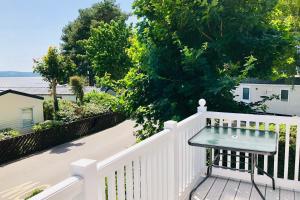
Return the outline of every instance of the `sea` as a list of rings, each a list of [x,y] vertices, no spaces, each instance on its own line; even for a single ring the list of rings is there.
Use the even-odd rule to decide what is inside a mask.
[[[44,81],[42,77],[0,77],[0,88],[3,87],[48,87],[49,85],[49,83],[45,81]]]

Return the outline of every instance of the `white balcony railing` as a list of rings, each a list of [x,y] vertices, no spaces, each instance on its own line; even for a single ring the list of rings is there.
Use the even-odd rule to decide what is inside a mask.
[[[273,173],[276,182],[276,186],[300,191],[299,172],[300,122],[299,117],[286,117],[227,113],[211,112],[206,112],[205,101],[201,100],[197,113],[180,122],[170,121],[166,122],[164,130],[140,143],[133,146],[128,149],[117,154],[108,159],[98,163],[96,161],[84,159],[71,164],[72,177],[32,198],[35,199],[62,199],[66,200],[70,199],[101,200],[135,200],[139,199],[146,200],[181,200],[186,199],[193,186],[199,181],[206,171],[206,150],[201,148],[193,147],[189,146],[187,141],[208,124],[216,126],[224,126],[244,128],[269,129],[275,129],[278,133],[281,128],[281,137],[285,138],[284,148],[280,145],[277,154],[273,157],[264,156],[259,159],[259,164],[263,166],[264,170]],[[240,163],[239,157],[233,156],[236,154],[245,154],[242,152],[226,152],[234,154],[221,157],[219,165],[231,167],[239,169],[247,169],[248,165]],[[250,176],[245,172],[233,171],[220,168],[213,168],[213,174],[215,175],[234,178],[239,180],[250,181]],[[272,185],[270,179],[264,175],[260,175],[256,173],[256,182]],[[290,138],[295,148],[295,153],[290,153],[291,143],[290,145]],[[293,131],[291,136],[291,127]],[[277,164],[284,162],[282,165]]]

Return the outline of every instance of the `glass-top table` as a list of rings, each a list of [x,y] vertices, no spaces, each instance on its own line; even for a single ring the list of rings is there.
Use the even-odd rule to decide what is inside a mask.
[[[237,151],[252,153],[256,153],[266,155],[274,155],[276,152],[277,146],[277,135],[275,132],[250,129],[245,129],[222,127],[206,127],[188,141],[189,145],[210,148]]]
[[[257,159],[258,155],[272,155],[276,154],[277,146],[278,134],[272,131],[266,131],[250,129],[233,128],[225,127],[205,127],[194,136],[188,140],[188,144],[192,146],[204,147],[210,150],[209,159],[206,177],[191,191],[190,196],[190,200],[193,194],[200,185],[211,175],[212,171],[212,167],[217,167],[235,170],[244,171],[251,173],[251,180],[256,189],[262,198],[262,199],[266,199],[265,198],[260,191],[254,181],[254,169],[255,167],[260,171],[271,178],[273,185],[273,189],[275,189],[275,182],[273,177],[262,169],[258,167],[257,163]],[[235,154],[234,156],[239,157],[245,157],[250,159],[250,170],[240,169],[233,169],[229,167],[216,165],[214,163],[219,160],[221,155],[225,155],[218,151],[213,159],[212,156],[212,149],[236,151],[249,153],[249,156],[244,156]]]

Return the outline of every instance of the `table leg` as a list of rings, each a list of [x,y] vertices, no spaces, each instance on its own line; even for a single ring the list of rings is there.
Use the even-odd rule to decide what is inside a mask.
[[[262,169],[259,167],[258,166],[256,163],[256,168],[260,171],[262,172],[270,178],[272,179],[272,187],[274,191],[275,189],[275,180],[273,176],[266,172]]]
[[[212,167],[213,163],[212,159],[213,161],[212,154],[212,148],[210,148],[209,151],[209,156],[208,163],[207,172],[205,178],[195,187],[193,189],[190,193],[189,198],[189,200],[191,200],[194,192],[197,190],[200,185],[201,185],[211,176],[212,172]]]
[[[251,181],[253,185],[263,200],[265,200],[265,198],[259,189],[254,180],[254,169],[256,165],[256,160],[257,154],[252,154],[251,159]]]

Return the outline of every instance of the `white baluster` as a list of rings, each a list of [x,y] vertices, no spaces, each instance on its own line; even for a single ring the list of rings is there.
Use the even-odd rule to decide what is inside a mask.
[[[300,123],[298,124],[297,125],[296,141],[296,150],[295,157],[296,155],[295,160],[295,167],[294,180],[298,181],[299,173],[299,156],[300,140]]]
[[[117,172],[117,182],[118,196],[118,200],[125,200],[125,190],[124,175],[124,166],[122,166]]]
[[[290,125],[288,124],[286,124],[286,128],[285,141],[285,155],[284,170],[284,179],[288,179],[288,174],[289,158],[289,150],[290,134]]]
[[[228,153],[227,158],[227,167],[231,167],[231,151],[229,150],[227,150],[227,155]],[[232,121],[230,120],[228,120],[228,127],[231,128],[232,126]]]
[[[239,169],[240,169],[240,159],[239,155],[240,157],[240,152],[236,152],[236,156],[237,154],[236,159],[236,168]],[[237,128],[240,128],[241,127],[241,123],[240,120],[237,120]]]
[[[280,124],[275,124],[275,130],[276,134],[278,134],[277,148],[277,152],[274,156],[274,178],[277,178],[278,176],[278,160],[279,148],[279,144],[280,128]]]
[[[126,164],[126,195],[128,200],[133,200],[133,182],[132,161],[131,161]]]
[[[134,198],[135,200],[139,200],[140,198],[140,162],[139,158],[138,158],[134,160]]]

